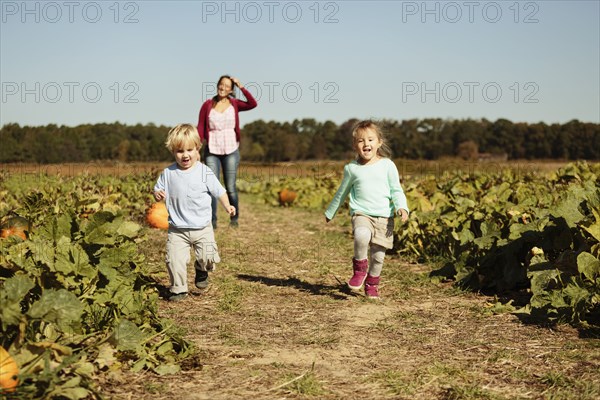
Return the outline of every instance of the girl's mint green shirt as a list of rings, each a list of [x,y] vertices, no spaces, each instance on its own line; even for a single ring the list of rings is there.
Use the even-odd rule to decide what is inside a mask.
[[[328,219],[332,220],[349,194],[349,206],[351,215],[357,213],[377,217],[393,217],[399,209],[403,209],[409,212],[406,197],[400,183],[398,170],[392,160],[388,158],[383,158],[372,164],[362,165],[355,160],[345,165],[343,179],[333,199],[324,214]]]

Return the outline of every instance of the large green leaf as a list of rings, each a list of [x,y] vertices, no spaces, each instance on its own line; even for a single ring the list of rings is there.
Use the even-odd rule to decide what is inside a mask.
[[[95,255],[98,259],[98,265],[101,267],[108,267],[118,269],[121,274],[130,272],[129,262],[137,260],[139,257],[139,253],[135,243],[129,242],[120,245],[119,247],[105,247],[98,251]],[[127,269],[121,269],[121,265],[127,265]]]
[[[499,204],[506,204],[507,201],[511,195],[512,195],[513,191],[509,182],[503,182],[495,189]]]
[[[56,324],[61,331],[68,332],[78,331],[83,312],[84,306],[74,294],[64,289],[54,290],[56,289],[48,289],[43,292],[39,300],[33,303],[27,315],[34,319],[40,319],[44,321]]]
[[[582,199],[573,193],[568,193],[567,197],[555,207],[551,214],[557,218],[561,218],[565,220],[567,224],[570,228],[574,228],[576,225],[578,223],[586,217],[579,211],[579,206],[582,200]],[[581,194],[578,190],[579,196],[581,196]]]
[[[96,269],[91,266],[89,258],[84,249],[78,244],[62,244],[57,247],[54,266],[54,270],[62,273],[66,275],[71,274],[92,279],[97,275]]]
[[[38,231],[39,235],[55,243],[59,241],[62,237],[71,239],[72,234],[73,220],[71,216],[67,214],[61,214],[58,216],[51,216],[49,222],[44,223]]]
[[[475,238],[474,234],[468,229],[462,229],[462,230],[458,232],[454,231],[451,232],[451,234],[455,240],[459,241],[461,245],[463,245],[467,243],[472,242]]]
[[[569,308],[572,308],[576,310],[579,308],[578,305],[584,303],[590,296],[590,292],[585,288],[573,282],[566,285],[562,292],[568,303]]]
[[[584,231],[585,230],[596,239],[596,241],[600,242],[600,220],[597,220],[596,222],[588,227],[583,227]]]
[[[63,398],[71,400],[79,400],[84,399],[88,397],[92,394],[88,389],[81,387],[81,377],[77,376],[70,379],[47,394],[48,398]]]
[[[143,348],[143,343],[146,338],[144,333],[140,330],[136,324],[123,318],[115,328],[111,337],[111,342],[118,350],[125,351],[133,351],[137,353],[141,353]]]
[[[577,260],[577,265],[578,271],[584,275],[587,279],[593,282],[600,278],[600,260],[599,260],[591,254],[586,252],[583,252],[578,255]]]
[[[114,243],[116,237],[135,238],[142,226],[134,222],[125,220],[122,214],[106,211],[95,213],[92,219],[86,227],[84,231],[87,243],[104,244],[110,244]]]
[[[85,228],[84,231],[86,243],[101,245],[111,245],[115,243],[117,239],[116,231],[123,219],[110,212],[104,211],[93,214],[92,218]]]
[[[418,191],[414,187],[414,189],[405,193],[411,205],[413,211],[425,211],[425,212],[434,210],[434,207],[429,199],[422,193]]]
[[[3,329],[6,330],[9,325],[18,325],[23,316],[21,306],[21,302],[25,296],[35,285],[33,281],[28,277],[24,275],[18,275],[6,280],[0,290],[0,303],[2,306],[0,309],[0,315]]]
[[[130,221],[124,221],[118,225],[116,232],[117,234],[128,238],[135,238],[138,234],[138,233],[141,228],[142,227],[138,224]]]
[[[36,247],[32,253],[33,259],[38,263],[48,266],[52,271],[56,271],[56,262],[57,254],[61,249],[68,248],[71,243],[70,237],[60,236],[53,243],[51,240],[44,238],[36,241]]]
[[[537,271],[528,273],[531,283],[531,291],[534,295],[539,294],[545,293],[550,285],[550,284],[554,284],[558,281],[560,274],[559,270],[553,269],[549,269],[547,270]]]
[[[179,365],[175,364],[161,364],[154,368],[153,367],[153,371],[159,375],[168,375],[178,373],[181,369]]]
[[[495,224],[487,221],[483,221],[480,226],[482,236],[474,240],[475,244],[480,248],[485,249],[490,249],[498,240],[501,236],[501,232],[497,229]]]
[[[31,249],[36,247],[29,241],[22,241],[18,242],[6,243],[12,241],[12,238],[4,240],[0,240],[0,260],[2,261],[0,264],[0,270],[5,268],[13,271],[18,270],[32,272],[35,270],[35,265],[29,256]]]
[[[0,290],[4,293],[6,293],[7,299],[21,301],[26,294],[36,285],[29,277],[25,275],[20,274],[7,279],[4,283],[3,287]]]

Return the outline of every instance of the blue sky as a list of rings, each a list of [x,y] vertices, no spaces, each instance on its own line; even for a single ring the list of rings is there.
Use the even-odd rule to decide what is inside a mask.
[[[1,104],[0,125],[16,122],[22,125],[76,125],[84,123],[112,122],[173,125],[180,122],[196,122],[201,103],[214,93],[215,82],[222,73],[238,77],[258,99],[260,107],[241,115],[242,124],[258,119],[284,121],[305,118],[341,123],[350,118],[383,118],[399,120],[429,117],[507,119],[517,122],[566,122],[572,119],[600,123],[600,1],[296,1],[225,1],[1,1],[0,58]]]

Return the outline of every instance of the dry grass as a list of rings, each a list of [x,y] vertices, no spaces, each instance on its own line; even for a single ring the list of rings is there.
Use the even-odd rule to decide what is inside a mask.
[[[244,194],[241,198],[240,228],[227,228],[223,214],[217,236],[223,262],[211,276],[211,287],[205,292],[194,290],[189,298],[179,303],[160,302],[161,314],[175,321],[197,347],[197,354],[179,374],[161,377],[149,374],[113,374],[103,382],[104,393],[111,399],[269,399],[292,398],[345,399],[351,398],[408,399],[600,399],[600,342],[599,338],[582,338],[580,332],[567,325],[552,329],[523,324],[513,314],[498,312],[488,297],[458,291],[447,284],[432,282],[427,278],[428,268],[387,257],[382,277],[382,302],[369,302],[361,295],[350,294],[339,284],[349,277],[352,248],[348,216],[339,215],[331,224],[325,224],[323,214],[290,208],[271,208]],[[163,269],[165,231],[151,231],[145,252],[158,271]],[[157,277],[164,285],[168,283],[166,273],[162,272]]]
[[[437,176],[447,172],[462,171],[467,173],[480,172],[494,172],[504,169],[511,169],[517,173],[540,172],[552,172],[567,164],[567,161],[549,160],[521,160],[499,161],[468,161],[456,158],[446,158],[438,160],[410,160],[398,159],[394,160],[401,174],[405,179],[431,175]],[[82,174],[120,176],[150,172],[158,172],[172,162],[129,162],[107,161],[93,161],[85,163],[42,164],[24,163],[0,163],[0,172],[11,174],[76,176]],[[253,163],[245,162],[241,164],[239,172],[239,179],[247,179],[254,182],[258,179],[267,179],[277,176],[302,177],[317,177],[340,172],[347,161],[317,160],[304,160],[291,162],[269,163]]]

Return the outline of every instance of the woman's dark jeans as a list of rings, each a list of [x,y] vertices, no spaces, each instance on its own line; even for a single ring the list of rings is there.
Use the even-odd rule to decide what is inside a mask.
[[[240,156],[239,149],[230,154],[224,155],[217,155],[209,152],[206,145],[204,153],[204,162],[214,173],[219,180],[220,178],[221,167],[223,171],[224,184],[229,200],[230,204],[234,206],[236,210],[236,215],[231,218],[231,223],[237,225],[239,215],[238,198],[238,193],[236,187],[237,173],[240,161]],[[212,219],[213,227],[216,227],[217,221],[218,200],[213,197],[212,200]]]

